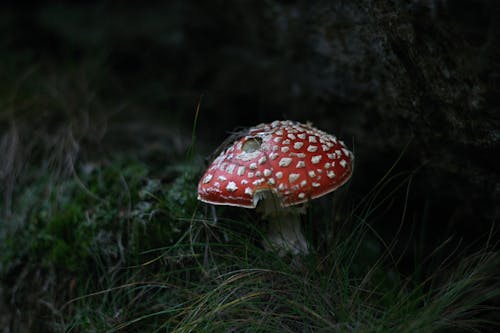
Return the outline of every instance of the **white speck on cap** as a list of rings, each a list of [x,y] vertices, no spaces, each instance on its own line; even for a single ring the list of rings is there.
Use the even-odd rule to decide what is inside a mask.
[[[304,143],[302,142],[295,142],[293,146],[295,150],[296,149],[298,150],[301,149],[303,147]]]
[[[292,161],[292,159],[290,158],[285,157],[283,158],[279,161],[279,166],[282,167],[286,167],[290,165]]]
[[[312,135],[311,134],[308,138],[309,142],[312,143],[316,143],[317,141],[317,140],[316,136]]]
[[[291,173],[289,176],[289,183],[292,183],[296,181],[300,176],[300,174],[295,173]]]
[[[275,176],[277,177],[275,178],[281,179],[283,176],[283,172],[279,171],[277,172],[276,172]]]
[[[345,168],[347,164],[347,162],[343,159],[338,163],[344,168]]]
[[[257,163],[254,162],[250,164],[249,168],[252,169],[257,169]]]
[[[281,151],[282,153],[286,153],[291,149],[287,146],[284,146],[282,148],[281,146]]]
[[[316,175],[314,171],[313,170],[309,170],[311,171],[308,171],[309,176],[312,178],[314,178]]]
[[[304,161],[298,161],[298,164],[297,162],[296,168],[304,168],[306,165]]]
[[[246,187],[248,188],[245,188],[245,192],[244,193],[251,196],[253,193],[252,189],[250,187]]]
[[[235,182],[230,181],[226,187],[226,190],[230,191],[228,192],[233,192],[237,190],[239,188],[237,187]]]
[[[335,174],[333,170],[329,170],[327,173],[327,177],[331,179],[335,177]]]
[[[318,155],[311,157],[311,162],[314,164],[318,164],[320,161],[322,157],[322,155]]]
[[[224,176],[220,175],[219,177],[218,175],[218,179],[221,181],[225,181],[228,179]]]
[[[236,166],[237,165],[231,164],[227,166],[226,171],[227,173],[232,174]]]
[[[243,166],[239,166],[237,170],[237,174],[238,176],[242,176],[244,175],[245,167]]]
[[[270,176],[272,172],[270,171],[272,170],[266,169],[265,169],[263,173],[265,174],[263,175],[267,177]]]
[[[299,193],[298,196],[298,198],[302,199],[305,198],[305,193]]]
[[[258,186],[262,184],[265,180],[264,178],[260,178],[260,179],[253,181],[252,184]]]
[[[307,147],[307,151],[310,152],[316,152],[318,150],[318,146],[310,145]]]
[[[210,182],[213,177],[213,175],[211,174],[207,174],[203,180],[203,184],[204,182],[205,184]]]

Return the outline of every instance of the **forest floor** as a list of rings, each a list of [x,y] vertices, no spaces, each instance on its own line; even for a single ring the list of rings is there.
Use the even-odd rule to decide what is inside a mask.
[[[29,181],[14,190],[10,217],[1,224],[0,275],[3,291],[3,302],[0,321],[6,327],[3,332],[161,332],[468,332],[475,329],[487,331],[496,325],[494,301],[500,294],[500,285],[496,271],[500,259],[486,239],[482,251],[462,257],[437,248],[431,256],[416,259],[412,270],[403,272],[399,269],[404,253],[395,253],[396,233],[393,241],[385,242],[370,224],[372,216],[393,196],[409,190],[409,175],[398,176],[388,173],[371,192],[356,202],[349,198],[349,187],[309,206],[303,219],[305,232],[312,245],[311,253],[304,256],[280,256],[261,247],[266,223],[250,210],[219,207],[215,210],[197,200],[196,187],[204,167],[203,154],[189,149],[189,143],[177,150],[160,145],[152,145],[164,153],[163,157],[133,149],[80,159],[65,176],[49,172],[53,167],[27,169],[23,177]]]

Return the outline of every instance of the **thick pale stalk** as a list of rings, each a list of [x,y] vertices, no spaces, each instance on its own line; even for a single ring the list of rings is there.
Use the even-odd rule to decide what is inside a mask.
[[[300,216],[305,209],[293,207],[284,208],[279,204],[279,200],[271,191],[265,191],[258,196],[259,204],[257,209],[268,222],[267,233],[263,243],[266,250],[276,250],[281,257],[289,253],[295,255],[308,253],[308,244],[304,236],[301,231],[301,223]]]

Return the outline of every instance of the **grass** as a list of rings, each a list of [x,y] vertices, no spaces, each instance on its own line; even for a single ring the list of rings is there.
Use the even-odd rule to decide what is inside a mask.
[[[63,182],[44,176],[19,192],[14,203],[23,227],[4,235],[0,248],[0,276],[8,305],[15,309],[15,318],[42,332],[406,332],[468,332],[496,326],[493,304],[500,296],[500,283],[496,274],[500,258],[487,244],[482,252],[429,267],[426,261],[415,269],[415,274],[403,275],[391,253],[394,244],[385,244],[370,226],[370,219],[383,201],[400,194],[410,190],[407,176],[393,177],[379,184],[390,188],[384,196],[381,188],[375,188],[365,202],[351,211],[339,206],[335,212],[335,233],[331,228],[330,206],[323,203],[308,213],[321,215],[315,222],[321,233],[313,238],[316,250],[304,258],[280,257],[261,248],[263,223],[248,210],[218,207],[216,224],[211,208],[196,201],[196,186],[202,167],[198,159],[189,157],[190,165],[173,165],[161,175],[154,175],[146,164],[125,156],[116,156],[102,164],[82,163],[75,176]],[[390,179],[398,185],[390,185]]]

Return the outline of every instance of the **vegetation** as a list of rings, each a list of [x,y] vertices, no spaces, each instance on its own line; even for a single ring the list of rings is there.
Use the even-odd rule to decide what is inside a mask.
[[[0,326],[3,332],[496,332],[500,331],[500,256],[498,250],[498,169],[491,161],[498,148],[498,76],[494,1],[483,1],[473,6],[451,1],[376,2],[362,0],[315,3],[268,1],[262,3],[168,1],[144,6],[131,2],[95,1],[74,4],[50,1],[28,7],[14,2],[0,14],[0,197]],[[313,249],[307,256],[282,256],[262,250],[266,222],[251,210],[206,205],[197,200],[196,188],[210,152],[236,127],[283,118],[314,122],[319,128],[337,130],[357,157],[352,181],[337,191],[308,205],[303,221],[304,232]]]
[[[331,207],[329,200],[312,207],[307,214],[320,217],[313,228],[305,226],[316,250],[305,257],[279,257],[274,253],[263,251],[260,241],[264,224],[247,210],[217,208],[215,216],[211,208],[196,201],[196,185],[203,166],[194,158],[189,165],[181,164],[165,169],[162,175],[154,175],[147,165],[131,158],[116,156],[101,163],[81,163],[75,176],[61,182],[49,177],[41,177],[18,193],[13,218],[24,218],[15,232],[3,235],[0,272],[6,302],[16,309],[15,319],[41,331],[88,332],[277,332],[418,332],[469,331],[494,325],[493,309],[488,306],[489,302],[500,295],[500,283],[494,273],[500,259],[497,253],[488,251],[488,244],[481,252],[463,258],[429,264],[432,257],[417,261],[414,272],[406,275],[398,271],[398,262],[391,243],[386,246],[369,224],[372,213],[393,195],[400,195],[397,189],[380,196],[391,182],[384,180],[356,206],[349,210],[345,193],[332,199],[345,203]],[[410,190],[408,176],[400,176],[397,182],[403,191]]]

